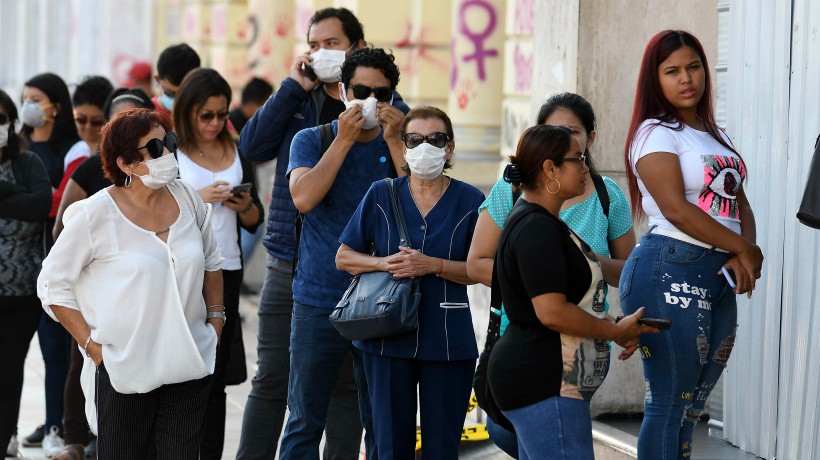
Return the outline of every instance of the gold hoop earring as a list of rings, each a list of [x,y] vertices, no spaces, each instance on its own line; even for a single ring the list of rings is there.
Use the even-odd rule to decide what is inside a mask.
[[[560,190],[561,186],[560,182],[556,179],[551,179],[547,182],[546,187],[547,192],[554,195],[557,194]],[[549,184],[553,181],[555,181],[558,185],[558,186],[557,190],[553,191],[552,192],[549,188]]]
[[[132,180],[132,175],[130,174],[126,176],[124,183],[124,187],[128,188],[129,187],[130,187]]]

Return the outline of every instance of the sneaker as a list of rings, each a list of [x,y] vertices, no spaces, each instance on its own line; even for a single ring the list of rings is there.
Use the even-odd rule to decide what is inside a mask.
[[[46,457],[51,458],[64,450],[65,446],[63,438],[59,434],[59,428],[56,426],[51,426],[48,434],[43,438],[42,445],[43,451]]]
[[[97,438],[93,437],[85,447],[85,455],[86,459],[96,459],[97,455]]]
[[[6,457],[12,457],[17,458],[19,455],[19,444],[16,433],[10,439],[6,452]]]
[[[69,444],[61,451],[54,456],[52,460],[82,460],[85,458],[84,447],[80,444]]]
[[[43,425],[40,425],[30,434],[23,439],[22,445],[25,447],[41,447],[43,439],[45,434]]]

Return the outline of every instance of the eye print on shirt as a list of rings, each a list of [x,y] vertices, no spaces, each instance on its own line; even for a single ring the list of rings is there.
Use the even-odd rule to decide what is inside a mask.
[[[716,217],[739,219],[739,214],[736,196],[746,176],[745,164],[739,158],[719,155],[703,155],[702,159],[704,167],[704,185],[699,197],[698,206],[705,212]]]

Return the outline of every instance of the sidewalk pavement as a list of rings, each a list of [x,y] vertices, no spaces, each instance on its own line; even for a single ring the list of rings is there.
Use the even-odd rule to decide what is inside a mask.
[[[223,459],[234,459],[237,451],[244,408],[251,387],[250,381],[255,372],[258,319],[256,313],[258,302],[258,296],[242,296],[240,304],[240,313],[243,318],[242,328],[249,379],[241,385],[227,387],[226,428]],[[44,390],[44,366],[37,339],[35,334],[26,360],[25,377],[18,428],[20,440],[43,422],[45,417]],[[498,449],[490,440],[474,442],[462,442],[459,458],[474,460],[493,460],[510,458]],[[46,458],[41,448],[27,448],[20,446],[23,458],[38,460]],[[464,426],[474,425],[478,423],[478,410],[469,413]]]

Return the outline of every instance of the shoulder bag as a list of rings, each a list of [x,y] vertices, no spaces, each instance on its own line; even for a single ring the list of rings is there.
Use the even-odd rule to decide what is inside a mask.
[[[816,229],[820,229],[820,136],[818,136],[815,146],[813,157],[809,168],[809,172],[801,203],[797,215],[798,220],[805,225]]]
[[[389,272],[378,271],[365,273],[355,276],[339,302],[328,318],[341,335],[350,340],[365,340],[386,337],[418,329],[418,308],[421,296],[420,287],[420,277],[395,279]],[[384,179],[389,185],[391,203],[399,232],[400,246],[411,247],[407,230],[394,179]]]

